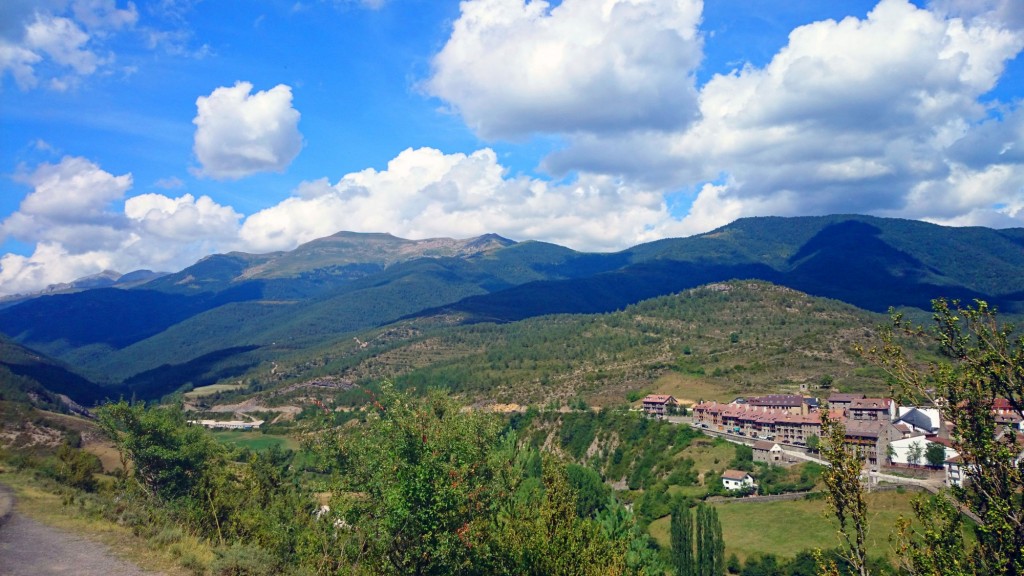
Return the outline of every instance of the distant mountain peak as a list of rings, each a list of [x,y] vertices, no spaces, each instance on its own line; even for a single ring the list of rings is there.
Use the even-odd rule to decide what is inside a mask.
[[[277,253],[246,268],[236,279],[275,278],[287,277],[317,270],[356,265],[368,265],[386,268],[398,263],[423,258],[465,257],[500,249],[516,243],[493,233],[467,239],[433,238],[414,240],[402,238],[386,232],[363,232],[341,231],[332,235],[307,242],[290,251]]]
[[[467,240],[469,246],[496,245],[502,247],[510,246],[516,244],[517,242],[494,233],[488,233],[472,239]]]

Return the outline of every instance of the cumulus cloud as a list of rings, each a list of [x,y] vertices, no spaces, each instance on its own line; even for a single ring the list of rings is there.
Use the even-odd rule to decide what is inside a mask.
[[[956,222],[959,214],[999,214],[1003,221],[1011,211],[1002,205],[1022,195],[1020,147],[1024,144],[1024,132],[1015,103],[995,115],[980,99],[1000,82],[1006,63],[1024,49],[1024,34],[992,17],[999,3],[971,18],[957,18],[917,7],[904,0],[882,0],[866,17],[815,22],[793,30],[786,44],[763,69],[749,65],[714,77],[699,89],[699,120],[682,130],[619,135],[593,134],[573,137],[566,148],[546,158],[543,165],[555,174],[578,170],[617,174],[663,186],[694,190],[694,204],[682,227],[693,232],[706,230],[741,216],[772,214],[785,215],[855,212]]]
[[[31,256],[8,254],[0,258],[0,293],[27,292],[111,268],[124,272],[140,268],[177,270],[208,254],[237,249],[259,252],[293,248],[301,243],[344,230],[371,232],[387,231],[408,238],[467,237],[494,232],[514,238],[546,240],[584,250],[614,250],[676,233],[679,223],[670,216],[661,194],[609,176],[583,175],[569,183],[554,183],[524,176],[510,176],[490,148],[467,154],[446,154],[436,149],[422,148],[402,151],[382,170],[369,169],[344,175],[335,185],[324,179],[302,183],[290,197],[243,220],[241,214],[204,196],[197,198],[187,192],[176,198],[150,192],[121,200],[131,187],[131,175],[113,176],[87,160],[68,157],[57,165],[42,164],[22,179],[34,188],[18,211],[0,223],[0,237],[12,237],[37,246]]]
[[[0,239],[12,238],[36,246],[31,255],[6,254],[0,257],[0,294],[36,291],[52,283],[65,282],[109,269],[126,272],[142,268],[164,270],[181,268],[210,253],[229,249],[236,244],[241,215],[229,207],[221,206],[205,195],[195,199],[190,193],[174,198],[151,193],[123,199],[133,184],[131,174],[114,176],[84,158],[66,157],[58,165],[41,164],[19,178],[33,189],[22,202],[18,210],[0,223]]]
[[[674,224],[660,193],[628,185],[619,178],[586,174],[572,183],[558,184],[522,176],[508,176],[491,149],[483,149],[470,154],[447,154],[428,148],[404,150],[381,171],[370,169],[345,175],[333,186],[326,180],[305,183],[282,203],[249,216],[239,234],[246,246],[255,251],[290,249],[298,244],[343,230],[372,232],[387,231],[408,238],[448,236],[467,237],[493,232],[514,238],[539,239],[588,250],[615,249],[664,236]]]
[[[196,125],[194,141],[194,153],[201,165],[200,174],[217,179],[237,179],[261,172],[283,171],[300,152],[303,142],[298,127],[300,113],[292,107],[292,89],[285,85],[279,85],[269,90],[252,93],[253,85],[248,82],[238,82],[232,87],[219,87],[208,96],[197,98],[197,115],[192,122]]]
[[[1006,62],[1024,48],[1024,36],[980,21],[972,26],[959,19],[946,19],[901,0],[882,0],[865,20],[822,21],[793,30],[788,43],[763,70],[750,67],[711,79],[701,91],[701,121],[674,140],[672,149],[691,179],[712,179],[725,172],[735,183],[719,194],[750,203],[745,209],[786,214],[854,211],[925,217],[923,206],[933,215],[968,209],[962,195],[927,194],[933,183],[977,181],[951,158],[951,147],[985,123],[986,111],[977,99],[996,85]],[[1010,178],[985,178],[995,196],[1017,193]],[[989,166],[976,165],[978,173],[989,171]],[[974,194],[977,203],[992,200]],[[922,193],[928,198],[924,204],[916,199]]]
[[[139,16],[133,3],[129,3],[125,8],[118,8],[113,0],[77,0],[69,3],[56,1],[30,2],[11,0],[0,7],[0,18],[4,23],[0,28],[0,77],[10,74],[21,90],[36,88],[42,79],[50,89],[65,90],[76,85],[80,80],[112,65],[116,57],[105,46],[105,40],[117,32],[134,26]]]
[[[31,173],[22,175],[20,180],[34,188],[21,203],[20,213],[42,216],[59,221],[71,221],[94,220],[100,213],[103,207],[113,201],[121,198],[132,185],[132,175],[115,176],[103,170],[96,164],[84,158],[66,156],[57,164],[42,163]]]
[[[697,30],[702,6],[701,0],[565,0],[553,7],[545,1],[503,0],[469,0],[461,3],[461,13],[445,46],[433,59],[433,73],[424,86],[427,92],[448,102],[477,133],[488,138],[513,138],[535,133],[617,132],[641,129],[671,129],[685,125],[695,113],[696,94],[693,73],[701,59],[701,38]]]
[[[1021,8],[1019,0],[932,0],[929,6],[945,17],[960,17],[968,19],[979,19],[1014,28],[1024,28],[1024,12]]]

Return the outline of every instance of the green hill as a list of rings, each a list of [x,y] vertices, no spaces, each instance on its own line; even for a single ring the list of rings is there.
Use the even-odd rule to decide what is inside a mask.
[[[0,400],[30,404],[49,409],[56,409],[63,405],[57,395],[64,395],[81,404],[91,405],[107,396],[104,389],[73,372],[66,366],[18,344],[0,334]]]
[[[576,397],[601,404],[622,403],[630,391],[655,389],[673,378],[702,383],[697,388],[682,389],[697,394],[713,389],[721,397],[785,390],[799,392],[802,384],[815,393],[824,379],[837,388],[884,392],[885,379],[852,351],[855,343],[870,343],[874,328],[886,318],[837,301],[811,297],[790,289],[761,282],[737,281],[710,285],[638,303],[614,313],[544,316],[511,323],[479,323],[463,326],[459,317],[440,316],[406,320],[313,350],[295,353],[290,359],[280,361],[274,374],[259,369],[247,375],[262,388],[272,388],[325,375],[335,375],[366,386],[388,377],[402,387],[441,387],[478,401],[527,403],[568,402]]]
[[[588,254],[541,242],[513,242],[491,234],[467,240],[405,240],[386,234],[341,233],[303,245],[291,251],[258,255],[235,253],[207,257],[188,268],[131,289],[108,288],[39,297],[0,310],[0,330],[23,344],[68,364],[92,380],[113,385],[143,382],[151,395],[242,374],[404,319],[456,318],[463,324],[504,323],[557,314],[605,314],[657,297],[732,279],[756,279],[882,313],[891,306],[928,309],[933,298],[985,299],[1007,313],[1024,313],[1024,230],[950,228],[914,221],[838,215],[794,218],[747,218],[699,236],[657,241],[612,254]]]

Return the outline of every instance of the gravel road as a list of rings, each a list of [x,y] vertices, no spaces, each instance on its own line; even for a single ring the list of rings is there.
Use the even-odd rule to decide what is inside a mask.
[[[136,566],[115,557],[108,547],[78,535],[47,526],[14,512],[5,515],[0,510],[0,576],[159,576],[158,573],[144,571]],[[12,498],[10,490],[0,485],[0,504],[5,498]]]

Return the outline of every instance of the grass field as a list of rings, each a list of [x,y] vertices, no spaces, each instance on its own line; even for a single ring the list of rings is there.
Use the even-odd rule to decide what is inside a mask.
[[[702,436],[693,440],[690,446],[680,451],[676,458],[691,458],[694,462],[694,469],[701,473],[712,469],[722,472],[733,459],[736,453],[735,444],[720,441],[716,443],[713,439]]]
[[[274,444],[283,449],[299,450],[299,442],[289,437],[243,431],[214,431],[213,434],[217,441],[225,444],[229,444],[250,449],[250,450],[257,451],[268,449]]]
[[[722,385],[694,376],[682,374],[675,372],[670,372],[657,379],[653,387],[656,393],[671,395],[681,402],[688,404],[704,400],[730,401],[738,395]]]
[[[208,396],[220,392],[237,390],[246,386],[242,384],[215,384],[211,385],[200,387],[184,394],[184,398],[193,399]]]
[[[803,500],[776,502],[752,502],[739,500],[716,505],[722,526],[727,555],[735,553],[741,560],[754,553],[771,553],[783,557],[792,557],[802,550],[814,548],[832,548],[839,544],[835,520],[824,516],[825,504],[824,500]],[[893,548],[889,538],[894,535],[896,521],[900,515],[911,516],[910,500],[916,493],[882,492],[869,494],[867,499],[870,518],[868,537],[869,554],[873,556],[893,556]],[[669,546],[670,517],[664,517],[653,522],[648,530],[661,546]]]

